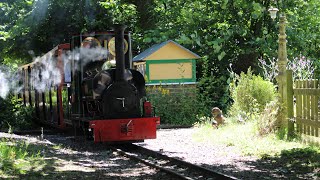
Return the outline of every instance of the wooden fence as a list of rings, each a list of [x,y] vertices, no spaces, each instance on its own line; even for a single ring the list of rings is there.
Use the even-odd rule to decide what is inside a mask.
[[[291,101],[292,109],[290,107],[290,103],[288,100],[288,114],[293,114],[293,119],[295,119],[295,125],[293,126],[295,131],[302,135],[307,135],[304,137],[311,137],[319,143],[320,141],[319,135],[320,133],[320,110],[319,112],[320,104],[319,98],[320,96],[320,80],[310,79],[312,80],[295,80],[292,85],[289,81],[287,86],[292,86],[287,88],[289,93],[291,88],[292,94],[288,93],[288,96],[293,95],[292,98],[288,97],[293,101]],[[288,75],[292,77],[292,73],[289,72]],[[288,116],[290,119],[290,115]]]

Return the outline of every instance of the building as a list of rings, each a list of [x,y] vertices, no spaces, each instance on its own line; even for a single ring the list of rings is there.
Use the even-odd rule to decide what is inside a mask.
[[[155,85],[160,84],[164,85],[173,84],[196,84],[196,59],[201,57],[185,48],[179,44],[171,40],[169,40],[162,43],[154,45],[138,55],[133,58],[133,62],[134,68],[140,71],[145,77],[146,83],[150,85],[154,84]]]

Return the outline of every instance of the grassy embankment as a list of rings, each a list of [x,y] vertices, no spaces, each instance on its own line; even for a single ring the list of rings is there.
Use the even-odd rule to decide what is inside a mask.
[[[253,156],[258,157],[259,161],[274,163],[274,166],[284,166],[284,168],[292,169],[306,173],[314,173],[318,177],[320,177],[320,147],[318,146],[305,144],[298,138],[289,141],[287,140],[280,139],[277,134],[273,133],[263,136],[258,135],[257,126],[255,122],[248,122],[244,124],[234,123],[230,123],[216,129],[212,128],[210,124],[206,123],[198,126],[198,131],[194,135],[194,140],[224,146],[231,147],[244,156]]]

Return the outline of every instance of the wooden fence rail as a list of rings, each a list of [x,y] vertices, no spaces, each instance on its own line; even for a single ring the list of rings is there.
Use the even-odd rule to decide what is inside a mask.
[[[320,103],[319,99],[320,95],[320,81],[315,79],[311,79],[307,80],[295,80],[292,87],[287,87],[289,93],[290,88],[293,90],[293,97],[288,99],[296,100],[294,104],[292,101],[294,109],[288,108],[288,114],[292,113],[296,122],[295,126],[295,131],[301,134],[318,138],[320,131],[320,114],[319,107]],[[288,76],[291,76],[292,74],[288,72]],[[288,86],[290,86],[291,83],[288,83]]]

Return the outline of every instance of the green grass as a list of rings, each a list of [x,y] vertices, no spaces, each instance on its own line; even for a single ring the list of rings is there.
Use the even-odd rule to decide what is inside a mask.
[[[0,177],[5,178],[15,178],[22,175],[32,172],[34,174],[40,173],[41,170],[44,165],[44,161],[40,154],[40,148],[28,144],[24,142],[12,139],[4,138],[0,140]]]
[[[305,148],[309,146],[294,140],[292,141],[287,141],[279,139],[277,134],[270,134],[266,136],[260,136],[259,137],[255,122],[248,122],[244,124],[234,123],[230,124],[220,127],[217,129],[212,128],[210,124],[203,124],[198,126],[198,131],[194,135],[194,139],[197,141],[201,141],[218,145],[227,146],[231,146],[237,149],[243,155],[249,155],[261,157],[267,154],[272,156],[273,155],[280,154],[282,150],[287,150],[295,148]]]
[[[245,124],[229,124],[215,129],[208,123],[198,125],[198,129],[193,136],[194,140],[216,145],[231,147],[234,151],[224,153],[239,153],[243,156],[254,156],[258,158],[257,161],[262,164],[266,164],[272,168],[289,172],[294,172],[295,176],[300,176],[304,177],[307,173],[314,178],[320,178],[320,147],[304,144],[298,139],[287,141],[279,138],[279,134],[269,134],[265,136],[259,136],[258,134],[257,125],[253,122],[248,122]]]

